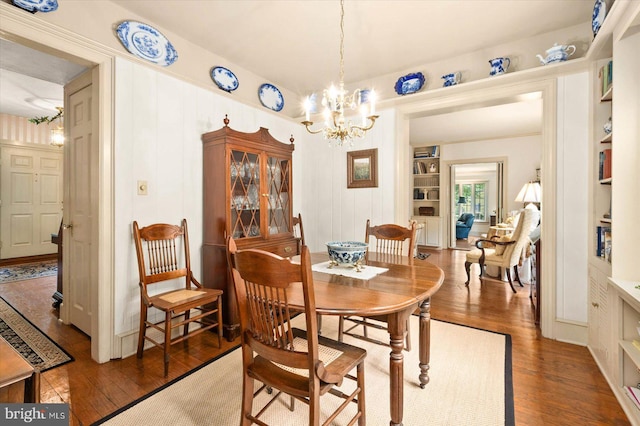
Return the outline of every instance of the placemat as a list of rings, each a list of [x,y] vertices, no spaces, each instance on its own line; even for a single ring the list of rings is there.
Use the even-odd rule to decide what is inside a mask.
[[[370,279],[389,270],[388,268],[384,268],[366,265],[362,265],[359,272],[355,270],[355,268],[347,266],[331,266],[330,261],[324,262],[312,265],[312,270],[314,271],[345,276],[355,278],[366,280]]]

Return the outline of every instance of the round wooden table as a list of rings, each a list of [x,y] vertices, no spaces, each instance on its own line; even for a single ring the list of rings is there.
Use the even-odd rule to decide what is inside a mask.
[[[443,285],[444,273],[439,267],[425,260],[414,259],[413,257],[389,255],[370,252],[365,264],[389,269],[387,271],[367,280],[313,271],[316,310],[321,315],[343,315],[374,316],[387,315],[388,328],[391,349],[389,366],[390,380],[390,425],[402,425],[403,409],[403,350],[407,319],[419,307],[420,311],[419,348],[420,369],[418,377],[421,388],[425,387],[429,380],[428,376],[430,352],[430,298]],[[294,286],[289,289],[287,293],[291,307],[304,308],[302,290],[300,286]],[[311,257],[312,265],[328,261],[327,253],[313,253]]]

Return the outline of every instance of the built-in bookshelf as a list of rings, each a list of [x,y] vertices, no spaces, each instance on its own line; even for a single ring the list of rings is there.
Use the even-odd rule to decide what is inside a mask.
[[[413,199],[414,203],[413,210],[413,215],[440,216],[440,146],[431,146],[415,147],[413,159]]]
[[[587,57],[591,61],[591,120],[592,162],[589,232],[595,233],[589,259],[588,347],[633,426],[640,425],[639,393],[635,392],[640,384],[640,350],[634,341],[640,341],[640,271],[637,266],[637,243],[640,239],[640,229],[637,225],[637,211],[640,206],[637,196],[640,179],[638,149],[640,145],[640,129],[636,123],[640,112],[640,81],[638,77],[640,70],[640,2],[617,1],[613,2],[601,27],[588,50]],[[612,247],[607,256],[607,244]],[[616,139],[613,148],[613,133]],[[613,230],[607,235],[606,229]]]
[[[594,256],[601,259],[610,264],[612,259],[611,204],[612,191],[611,186],[613,182],[612,158],[613,154],[612,146],[613,138],[612,113],[613,91],[613,61],[610,57],[596,63],[597,71],[597,77],[594,93],[597,98],[594,119],[594,135],[599,139],[594,148],[597,152],[597,184],[594,189],[595,227],[595,233]]]
[[[441,236],[442,222],[440,217],[441,207],[440,146],[434,145],[432,146],[415,146],[413,153],[413,214],[412,219],[421,225],[417,237],[418,245],[441,247]]]

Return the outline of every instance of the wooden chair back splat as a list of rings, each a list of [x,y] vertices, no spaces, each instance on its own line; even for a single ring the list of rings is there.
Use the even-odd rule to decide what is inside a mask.
[[[365,238],[366,243],[370,243],[370,237],[375,237],[375,251],[388,254],[399,255],[405,255],[410,256],[414,253],[416,228],[415,222],[412,222],[409,227],[405,227],[395,224],[386,224],[374,226],[370,226],[370,220],[367,220]],[[407,252],[403,251],[406,244],[407,246]]]
[[[157,223],[140,228],[137,221],[133,221],[133,233],[138,265],[141,300],[140,323],[137,353],[138,358],[142,358],[146,341],[164,349],[164,376],[168,376],[169,358],[169,349],[171,345],[183,341],[192,336],[213,328],[217,328],[219,346],[221,345],[222,329],[222,290],[204,288],[194,276],[191,269],[189,243],[186,218],[180,225]],[[157,294],[149,290],[153,285],[173,280],[184,280],[183,287]],[[149,308],[156,308],[164,313],[164,320],[156,322],[149,319]],[[149,327],[163,334],[163,340],[159,341],[147,333]],[[182,334],[172,332],[179,327],[183,327]]]
[[[396,224],[387,224],[372,226],[367,219],[365,237],[365,243],[369,244],[372,236],[375,240],[375,251],[389,256],[389,262],[393,263],[404,257],[412,257],[415,250],[416,234],[416,222],[412,220],[407,228]],[[386,326],[379,323],[387,323],[387,316],[365,318],[356,316],[341,316],[339,320],[338,340],[343,342],[343,335],[346,334],[361,339],[389,347],[388,343],[369,338],[367,328],[370,327],[387,330]],[[407,321],[407,332],[405,336],[405,350],[411,351],[411,342],[409,325],[411,321]],[[345,321],[353,322],[353,325],[345,330]],[[363,327],[362,334],[359,334],[354,331],[359,326]],[[406,254],[404,250],[405,246],[407,247]]]
[[[303,224],[301,214],[298,214],[298,216],[294,216],[292,222],[294,229],[294,233],[295,233],[297,227],[297,231],[298,231],[296,236],[300,239],[301,245],[306,245]]]
[[[322,425],[327,425],[352,402],[357,403],[358,410],[350,424],[365,425],[364,376],[364,362],[366,351],[349,345],[318,336],[312,273],[308,248],[302,245],[300,264],[292,263],[290,259],[256,249],[238,250],[233,239],[228,237],[227,247],[228,257],[239,310],[243,359],[243,393],[241,425],[265,424],[260,418],[269,407],[271,402],[254,414],[252,408],[255,395],[267,388],[278,389],[272,401],[283,392],[293,397],[291,407],[293,411],[293,398],[309,404],[309,425],[320,425],[320,396],[328,392],[346,400]],[[298,311],[291,310],[287,298],[287,289],[291,286],[302,286],[304,298],[306,331],[291,326],[291,319]],[[356,380],[357,386],[351,394],[347,395],[334,388],[340,385],[345,377]],[[254,379],[262,382],[263,386],[254,394]],[[356,368],[356,377],[349,375]]]

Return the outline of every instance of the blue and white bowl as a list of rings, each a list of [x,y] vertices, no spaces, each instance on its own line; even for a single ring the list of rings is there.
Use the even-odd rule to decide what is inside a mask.
[[[330,259],[334,262],[341,265],[356,265],[362,263],[366,254],[368,246],[366,243],[354,241],[335,241],[326,243]]]

